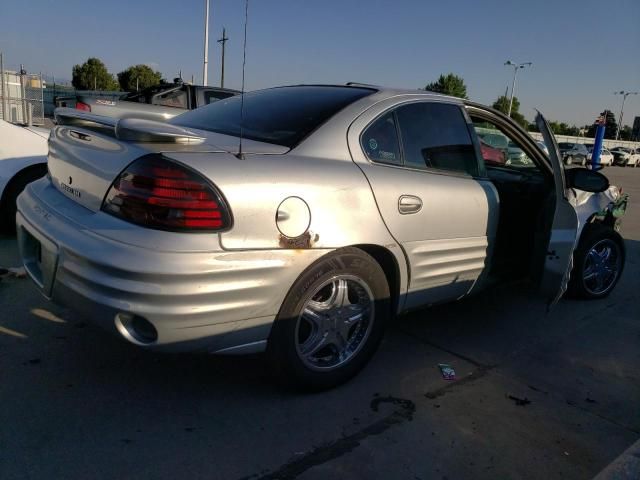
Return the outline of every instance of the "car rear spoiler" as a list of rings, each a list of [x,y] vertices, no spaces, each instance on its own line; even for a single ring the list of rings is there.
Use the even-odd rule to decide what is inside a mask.
[[[123,118],[119,119],[94,114],[69,108],[57,108],[54,113],[56,121],[58,125],[76,126],[109,134],[120,140],[125,141],[143,143],[166,143],[199,144],[204,142],[205,138],[191,131],[181,127],[157,121],[135,118]]]

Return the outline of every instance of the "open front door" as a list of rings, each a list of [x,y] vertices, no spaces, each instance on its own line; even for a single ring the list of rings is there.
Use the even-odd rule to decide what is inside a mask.
[[[554,305],[566,291],[573,262],[573,253],[577,239],[577,232],[578,222],[577,215],[572,205],[568,202],[565,191],[566,187],[564,170],[558,146],[546,119],[538,112],[536,122],[539,130],[542,134],[549,152],[549,158],[554,173],[555,195],[555,206],[549,242],[545,258],[544,270],[540,287],[543,295],[547,298],[549,306]]]

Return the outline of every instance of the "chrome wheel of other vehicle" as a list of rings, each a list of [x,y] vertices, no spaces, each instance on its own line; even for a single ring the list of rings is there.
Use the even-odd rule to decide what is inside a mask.
[[[614,241],[610,239],[602,239],[592,246],[585,258],[583,269],[583,280],[585,288],[591,295],[598,296],[602,295],[612,288],[618,278],[622,261],[619,245]]]
[[[331,370],[344,364],[354,357],[364,344],[371,330],[375,313],[374,298],[370,288],[361,278],[348,275],[337,275],[317,287],[305,304],[297,321],[296,330],[297,345],[296,350],[301,360],[308,368],[316,370]]]

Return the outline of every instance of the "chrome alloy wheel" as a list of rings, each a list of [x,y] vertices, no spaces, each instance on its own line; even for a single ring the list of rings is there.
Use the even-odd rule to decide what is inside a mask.
[[[327,280],[314,290],[305,303],[297,320],[296,327],[296,350],[299,357],[309,369],[325,371],[332,370],[350,361],[362,348],[371,332],[374,321],[374,297],[368,285],[358,277],[350,275],[337,275]]]
[[[604,239],[595,243],[591,248],[587,254],[584,261],[583,276],[584,287],[591,295],[600,295],[606,292],[615,284],[621,269],[621,254],[619,245],[614,241],[610,239]]]

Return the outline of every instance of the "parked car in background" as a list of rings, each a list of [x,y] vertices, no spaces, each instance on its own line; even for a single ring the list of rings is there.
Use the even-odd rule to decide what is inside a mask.
[[[47,141],[49,130],[37,127],[22,127],[0,120],[0,230],[7,232],[15,232],[16,199],[28,183],[45,175],[47,171],[46,165],[48,148]]]
[[[185,112],[238,94],[238,91],[213,87],[192,85],[185,83],[177,83],[175,84],[164,84],[147,88],[139,92],[129,93],[124,95],[118,99],[93,97],[89,96],[76,96],[75,109],[115,118],[132,117],[159,120],[167,120]]]
[[[533,162],[531,160],[522,149],[512,142],[509,142],[508,147],[508,157],[507,164],[512,165],[533,165]]]
[[[610,151],[613,156],[613,164],[621,166],[629,166],[637,167],[640,162],[640,149],[634,149],[626,147],[616,147],[610,150]]]
[[[587,147],[583,144],[570,142],[561,142],[558,144],[562,157],[563,161],[565,165],[577,164],[585,166],[588,159],[588,151]]]
[[[491,145],[487,144],[484,140],[480,139],[480,147],[482,156],[485,162],[486,163],[498,165],[504,165],[506,162],[506,157],[504,151],[500,149],[492,147]]]
[[[541,149],[545,154],[549,155],[549,151],[548,148],[544,142],[540,141],[536,141],[536,143]]]
[[[547,156],[516,122],[494,109],[457,98],[430,93],[360,85],[302,85],[261,90],[223,100],[163,122],[108,118],[77,110],[59,109],[50,142],[49,176],[29,185],[18,199],[19,245],[25,269],[45,296],[86,314],[89,319],[142,348],[231,354],[264,352],[275,374],[288,383],[311,390],[330,388],[347,380],[363,368],[378,347],[386,326],[396,314],[433,304],[454,301],[500,282],[526,279],[540,288],[542,299],[552,306],[567,290],[586,298],[605,298],[614,288],[624,267],[624,241],[614,228],[626,206],[626,197],[600,173],[584,169],[564,170],[552,131],[540,113],[535,120],[551,153]],[[489,124],[529,157],[531,165],[492,165],[484,160],[475,125]]]
[[[601,166],[609,166],[613,165],[613,160],[614,158],[610,151],[607,148],[603,147],[601,151],[599,162]],[[594,146],[589,144],[588,149],[587,162],[591,162]]]

